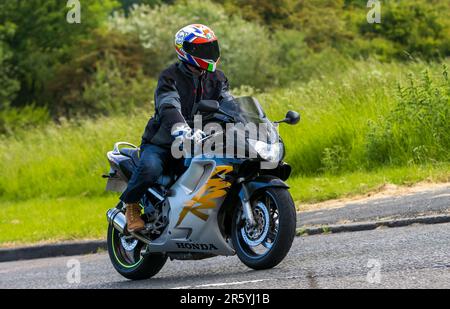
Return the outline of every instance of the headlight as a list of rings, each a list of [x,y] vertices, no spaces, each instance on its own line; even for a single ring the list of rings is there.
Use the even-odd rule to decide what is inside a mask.
[[[264,160],[272,162],[276,162],[280,161],[283,155],[283,148],[281,144],[282,143],[278,143],[270,144],[260,141],[252,140],[248,139],[249,144],[260,157]]]

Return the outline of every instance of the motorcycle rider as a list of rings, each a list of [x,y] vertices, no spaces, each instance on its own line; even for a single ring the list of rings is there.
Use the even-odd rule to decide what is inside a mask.
[[[231,99],[228,80],[222,71],[215,69],[220,58],[220,50],[217,38],[214,33],[209,27],[199,24],[193,24],[180,29],[175,36],[175,49],[180,61],[170,66],[161,73],[155,93],[155,115],[149,121],[144,132],[140,149],[140,162],[121,198],[126,205],[126,218],[129,232],[136,232],[144,229],[144,222],[141,217],[141,209],[139,202],[147,189],[153,185],[166,169],[173,167],[174,159],[171,154],[171,145],[175,137],[180,136],[184,138],[192,139],[195,144],[205,134],[199,130],[195,131],[188,125],[192,123],[195,104],[204,99],[221,101]],[[172,130],[177,123],[176,130]]]

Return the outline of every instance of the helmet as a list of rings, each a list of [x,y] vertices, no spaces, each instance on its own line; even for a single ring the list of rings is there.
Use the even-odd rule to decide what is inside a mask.
[[[184,62],[192,65],[206,71],[213,72],[216,70],[217,63],[220,58],[220,50],[217,38],[212,30],[207,26],[200,24],[193,24],[185,27],[178,31],[175,36],[175,48],[179,59]]]

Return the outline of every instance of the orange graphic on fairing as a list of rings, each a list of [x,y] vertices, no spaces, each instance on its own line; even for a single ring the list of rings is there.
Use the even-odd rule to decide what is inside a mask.
[[[217,205],[216,203],[218,198],[224,197],[227,193],[226,189],[230,187],[231,183],[228,182],[223,179],[225,175],[229,173],[233,170],[233,166],[218,166],[212,174],[210,178],[194,197],[194,198],[186,203],[180,214],[176,227],[180,225],[188,213],[191,213],[201,219],[205,221],[210,217],[206,214],[200,210],[209,209],[214,209]]]

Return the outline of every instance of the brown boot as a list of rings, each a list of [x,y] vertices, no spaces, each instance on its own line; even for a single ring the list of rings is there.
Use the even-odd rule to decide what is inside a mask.
[[[141,217],[141,207],[137,204],[127,204],[126,207],[126,212],[127,228],[128,232],[137,232],[143,230],[145,226],[145,224],[142,218]]]

